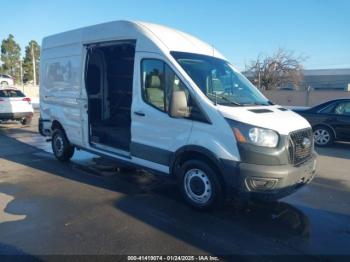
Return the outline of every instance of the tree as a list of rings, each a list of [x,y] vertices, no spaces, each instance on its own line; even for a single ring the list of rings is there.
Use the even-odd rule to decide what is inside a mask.
[[[255,85],[261,89],[265,90],[269,90],[278,88],[283,87],[287,87],[291,85],[295,87],[299,87],[301,82],[303,78],[303,68],[302,63],[307,59],[300,55],[296,57],[293,51],[287,51],[283,49],[279,49],[271,56],[262,57],[261,55],[254,61],[252,61],[245,73],[248,77]]]
[[[23,68],[24,74],[23,78],[24,82],[31,81],[35,80],[34,79],[33,74],[33,56],[34,56],[36,76],[36,81],[38,84],[39,74],[40,53],[40,47],[38,43],[34,40],[31,40],[25,48],[25,55],[23,61]]]
[[[7,39],[3,39],[1,46],[1,60],[3,63],[2,67],[2,71],[6,72],[18,79],[20,78],[19,65],[20,58],[21,54],[21,50],[19,45],[14,39],[14,35],[10,34]]]

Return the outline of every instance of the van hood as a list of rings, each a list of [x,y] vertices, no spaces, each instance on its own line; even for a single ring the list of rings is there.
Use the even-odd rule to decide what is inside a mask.
[[[227,118],[255,126],[260,127],[271,129],[283,135],[287,135],[291,132],[297,130],[308,128],[310,128],[310,125],[306,119],[296,113],[281,106],[276,105],[268,106],[237,107],[231,107],[219,105],[218,104],[217,108],[225,118]]]

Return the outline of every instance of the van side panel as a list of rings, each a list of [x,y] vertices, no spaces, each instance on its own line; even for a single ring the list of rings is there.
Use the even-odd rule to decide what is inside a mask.
[[[213,125],[198,122],[194,122],[190,138],[188,142],[189,145],[199,146],[205,148],[218,158],[223,160],[240,161],[240,155],[236,143],[237,143],[233,133],[228,125],[222,116],[220,114],[215,118],[211,118],[215,121]]]
[[[74,45],[69,45],[46,49],[43,48],[41,59],[41,74],[40,97],[41,119],[50,120],[50,124],[56,120],[62,125],[71,143],[79,145],[82,143],[82,132],[81,107],[80,103],[81,91],[82,68],[81,63],[82,62],[81,55],[82,46],[79,44],[72,44]]]

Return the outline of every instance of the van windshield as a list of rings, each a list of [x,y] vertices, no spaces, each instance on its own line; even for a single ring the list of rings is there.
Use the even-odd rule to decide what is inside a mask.
[[[249,80],[245,78],[242,74],[236,72],[228,62],[217,58],[203,55],[180,52],[171,52],[172,55],[201,90],[211,101],[217,104],[228,106],[268,105],[272,104],[257,90],[256,87],[251,84]]]

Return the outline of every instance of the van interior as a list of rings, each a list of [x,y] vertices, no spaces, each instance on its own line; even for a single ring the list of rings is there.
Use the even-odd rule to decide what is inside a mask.
[[[91,145],[101,145],[106,147],[119,149],[125,151],[129,151],[131,138],[131,109],[132,97],[133,75],[135,51],[135,41],[123,41],[109,44],[89,46],[88,51],[85,82],[88,99],[89,132]]]

